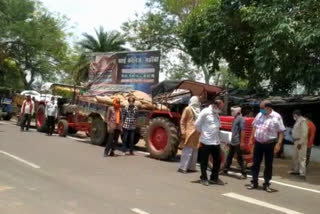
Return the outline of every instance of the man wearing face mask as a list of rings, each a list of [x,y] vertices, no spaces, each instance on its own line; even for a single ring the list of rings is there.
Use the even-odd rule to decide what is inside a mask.
[[[301,115],[301,111],[296,109],[293,113],[293,117],[296,122],[295,123],[292,131],[292,135],[294,142],[293,163],[293,170],[290,174],[299,176],[303,179],[305,179],[306,173],[306,158],[307,154],[308,134],[308,127],[307,120]]]
[[[207,186],[210,184],[215,184],[224,185],[224,182],[219,179],[219,173],[221,161],[220,136],[219,138],[220,128],[220,120],[219,115],[223,106],[222,100],[216,99],[213,104],[202,110],[197,119],[195,124],[197,131],[201,133],[200,138],[200,155],[201,175],[200,180],[201,178],[201,184]],[[213,158],[213,167],[209,182],[207,175],[207,170],[209,155],[211,154]]]
[[[253,177],[250,185],[248,189],[258,189],[258,178],[260,170],[260,166],[264,156],[265,161],[264,180],[263,189],[267,192],[273,192],[270,188],[270,180],[272,179],[273,161],[274,153],[280,152],[279,151],[283,142],[284,133],[285,129],[281,115],[273,110],[271,102],[267,100],[261,102],[260,107],[260,112],[255,118],[252,124],[253,126],[252,134],[249,142],[252,146],[253,142],[253,139],[255,139],[253,159],[252,175]]]
[[[227,176],[229,170],[232,163],[232,159],[233,159],[235,152],[237,155],[237,160],[241,168],[241,175],[238,179],[246,179],[247,175],[246,174],[244,163],[242,155],[242,150],[240,149],[244,146],[245,128],[245,121],[241,113],[241,107],[236,106],[231,108],[231,113],[234,118],[232,126],[232,138],[229,147],[229,152],[224,170],[224,172]]]
[[[130,155],[134,155],[133,151],[134,145],[134,141],[136,126],[137,114],[137,110],[134,104],[135,104],[135,98],[133,97],[131,97],[128,99],[129,105],[124,111],[123,116],[124,125],[123,123],[123,141],[122,145],[123,153],[125,156],[127,149],[127,145],[129,145],[130,153]]]

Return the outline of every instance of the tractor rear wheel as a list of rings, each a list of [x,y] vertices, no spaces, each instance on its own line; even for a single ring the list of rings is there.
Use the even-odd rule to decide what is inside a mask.
[[[68,122],[66,120],[62,119],[63,120],[59,120],[58,124],[57,128],[58,126],[58,135],[62,137],[65,137],[68,133]]]
[[[91,143],[95,145],[99,145],[101,146],[104,144],[106,136],[107,136],[107,130],[105,122],[99,117],[95,117],[97,118],[94,118],[92,123],[90,135],[91,141]]]
[[[39,132],[46,132],[48,128],[48,126],[45,114],[45,107],[44,105],[40,105],[37,110],[36,119],[36,127]]]
[[[173,122],[166,118],[162,117],[158,117],[151,120],[146,130],[146,137],[145,135],[147,149],[150,154],[150,156],[157,159],[166,160],[174,158],[176,154],[178,149],[179,139],[178,132],[177,128]]]

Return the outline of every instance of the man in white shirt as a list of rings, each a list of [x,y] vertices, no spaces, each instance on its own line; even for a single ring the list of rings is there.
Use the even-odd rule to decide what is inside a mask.
[[[223,102],[217,98],[214,103],[209,106],[201,111],[198,118],[195,123],[197,131],[201,133],[200,140],[200,154],[201,164],[200,162],[201,168],[201,184],[208,186],[210,182],[210,184],[217,184],[221,185],[225,184],[219,179],[219,173],[221,161],[220,139],[219,135],[220,131],[220,120],[219,115],[223,106]],[[207,176],[207,171],[209,156],[211,154],[213,158],[213,167],[209,182]]]
[[[28,131],[30,126],[31,120],[31,118],[34,113],[34,103],[31,99],[31,96],[29,95],[28,94],[25,101],[24,99],[24,101],[21,108],[21,119],[22,117],[21,124],[21,131],[24,131],[25,125],[26,127],[26,131]]]
[[[55,121],[57,117],[58,113],[58,108],[55,102],[55,98],[53,97],[52,96],[50,103],[49,101],[46,105],[45,113],[46,112],[48,128],[47,131],[48,136],[50,136],[52,135],[55,128]]]

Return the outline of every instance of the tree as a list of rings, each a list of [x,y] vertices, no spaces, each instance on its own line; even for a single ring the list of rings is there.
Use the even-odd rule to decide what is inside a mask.
[[[167,79],[172,80],[195,80],[199,78],[199,74],[197,77],[198,70],[196,67],[192,66],[192,63],[190,58],[188,55],[181,53],[179,55],[178,53],[177,59],[181,62],[177,63],[172,63],[166,66],[168,66],[169,67],[166,73],[166,75]]]
[[[124,51],[128,50],[124,47],[126,43],[125,38],[119,32],[115,31],[105,31],[101,25],[99,29],[95,29],[95,35],[91,35],[87,33],[83,33],[83,39],[77,43],[77,45],[75,49],[75,53],[71,54],[70,59],[70,63],[67,69],[71,78],[74,83],[78,85],[82,82],[87,81],[90,64],[90,55],[97,52],[113,52]]]
[[[96,28],[95,31],[95,36],[90,35],[86,33],[83,34],[84,38],[84,39],[79,42],[80,47],[84,50],[84,52],[90,53],[99,52],[106,52],[121,51],[125,51],[124,44],[125,46],[126,41],[124,38],[119,32],[115,31],[111,31],[109,32],[104,30],[104,29],[101,25],[98,30]]]
[[[181,29],[188,17],[197,6],[197,5],[206,0],[183,0],[179,1],[173,0],[149,0],[146,4],[148,11],[141,16],[137,16],[135,20],[131,20],[123,24],[122,28],[126,35],[128,40],[132,46],[138,50],[143,50],[156,49],[160,50],[163,56],[162,62],[169,63],[167,60],[171,61],[169,57],[173,53],[181,53],[189,55],[194,59],[194,51],[185,46],[184,37],[181,36]],[[215,71],[219,69],[218,57],[212,56],[212,60],[205,60],[195,61],[193,60],[202,72],[206,82],[209,83],[211,78],[214,74]],[[205,46],[204,48],[201,50],[205,50]],[[172,72],[172,70],[168,72]]]
[[[319,40],[320,30],[319,7],[320,2],[311,0],[304,1],[286,0],[288,1],[274,0],[264,0],[260,1],[250,0],[207,0],[198,5],[187,19],[182,29],[181,34],[184,39],[185,46],[190,50],[194,61],[199,64],[203,61],[211,61],[213,55],[215,59],[226,59],[231,72],[240,78],[248,80],[248,87],[258,90],[262,88],[261,83],[265,80],[270,81],[269,90],[274,93],[289,93],[295,86],[298,83],[305,85],[309,93],[319,88],[320,69],[319,64]]]
[[[65,63],[66,55],[69,48],[66,41],[67,34],[63,31],[67,20],[63,17],[57,17],[53,15],[44,8],[38,2],[31,0],[10,0],[10,1],[0,1],[1,10],[0,33],[0,62],[2,65],[6,61],[14,62],[14,69],[8,70],[7,67],[1,67],[0,72],[5,76],[9,77],[9,72],[18,72],[24,83],[24,87],[29,88],[36,79],[49,80],[55,80],[58,74],[60,74],[63,63]]]

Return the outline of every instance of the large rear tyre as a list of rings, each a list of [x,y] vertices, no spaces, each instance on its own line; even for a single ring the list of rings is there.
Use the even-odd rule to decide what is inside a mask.
[[[146,135],[145,137],[147,149],[150,154],[150,156],[157,159],[166,160],[174,158],[177,152],[178,148],[179,140],[178,131],[174,123],[172,123],[168,118],[159,117],[151,120],[146,130]]]
[[[42,132],[47,132],[48,127],[47,120],[45,116],[45,107],[44,105],[40,105],[37,110],[36,119],[36,125],[37,131]]]
[[[68,133],[68,122],[66,120],[62,119],[63,120],[59,120],[58,124],[57,128],[58,126],[58,135],[61,137],[65,137]]]
[[[99,117],[95,117],[97,118],[94,118],[92,123],[90,135],[91,141],[91,143],[95,145],[99,145],[101,146],[104,144],[106,136],[107,136],[107,130],[106,125],[103,120]]]

